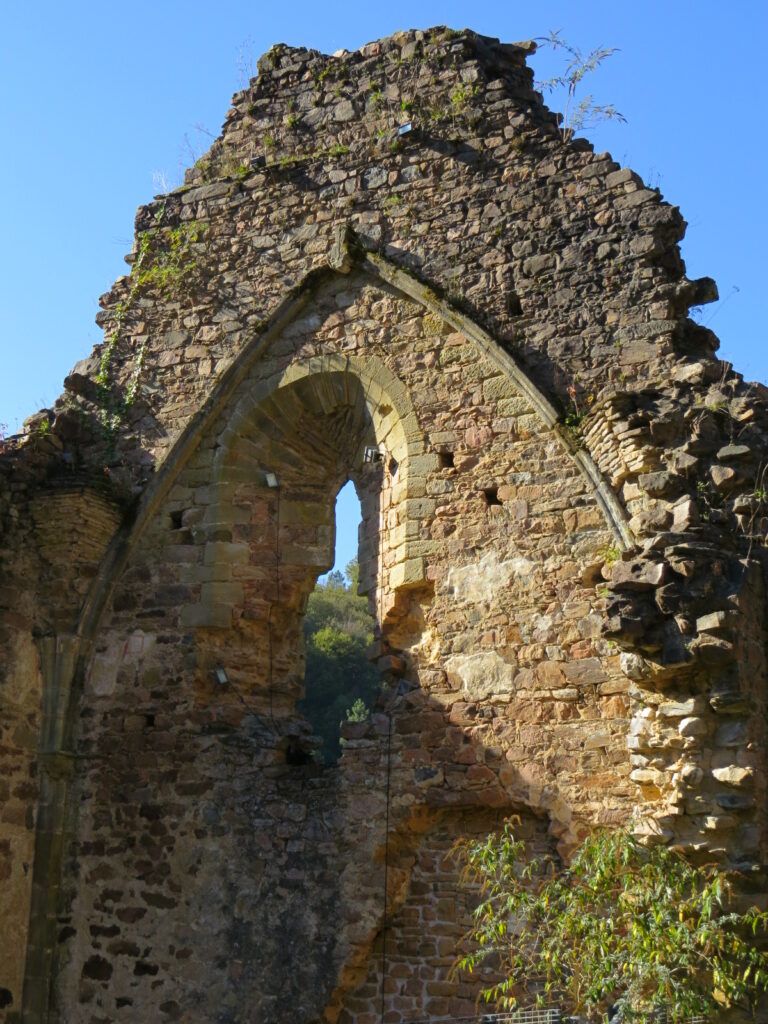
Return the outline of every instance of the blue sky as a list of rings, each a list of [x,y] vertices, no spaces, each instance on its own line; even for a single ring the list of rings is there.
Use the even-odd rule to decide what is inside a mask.
[[[26,416],[54,401],[71,366],[102,339],[93,321],[99,296],[126,268],[121,256],[130,250],[135,208],[158,191],[161,175],[172,186],[218,132],[233,92],[245,85],[259,55],[277,41],[323,50],[351,49],[402,28],[448,24],[515,41],[561,29],[566,39],[585,50],[601,44],[621,50],[594,75],[591,88],[599,102],[611,102],[627,117],[627,125],[609,124],[588,133],[598,150],[609,150],[680,207],[690,227],[681,249],[691,277],[710,275],[719,283],[721,302],[704,309],[702,318],[722,339],[721,353],[749,378],[768,382],[768,350],[762,306],[767,265],[768,207],[764,195],[768,82],[764,67],[768,12],[758,0],[648,0],[643,4],[595,2],[413,2],[390,0],[384,4],[250,3],[239,0],[204,3],[197,0],[135,0],[130,4],[40,1],[5,5],[0,43],[0,123],[5,137],[0,169],[0,355],[0,421],[16,432]],[[552,73],[552,61],[544,53],[532,62],[541,78]]]

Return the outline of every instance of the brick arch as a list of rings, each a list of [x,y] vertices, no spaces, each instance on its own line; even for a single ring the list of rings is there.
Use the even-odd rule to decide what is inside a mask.
[[[525,842],[528,853],[541,859],[556,853],[546,817],[524,806],[506,803],[501,806],[481,805],[422,810],[418,817],[405,823],[397,835],[390,836],[390,881],[386,911],[371,925],[366,944],[350,957],[326,1009],[327,1018],[341,1024],[352,1024],[361,1020],[378,1021],[382,1006],[382,987],[385,1020],[397,1023],[430,1019],[474,1019],[481,988],[487,981],[454,970],[456,952],[472,926],[472,913],[479,900],[478,888],[463,876],[461,860],[455,848],[458,836],[475,842],[503,829],[506,820],[513,817],[515,838]]]

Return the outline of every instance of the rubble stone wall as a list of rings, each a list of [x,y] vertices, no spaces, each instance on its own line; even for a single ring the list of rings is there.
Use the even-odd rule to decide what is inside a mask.
[[[102,300],[105,342],[66,379],[67,394],[0,451],[2,719],[1,724],[0,905],[10,925],[0,938],[0,1020],[94,1024],[142,1020],[308,1022],[401,1022],[470,1012],[478,988],[449,970],[469,910],[449,850],[458,837],[485,834],[514,812],[535,849],[565,856],[589,826],[634,823],[643,836],[736,866],[757,890],[765,862],[765,393],[715,359],[716,337],[687,319],[688,306],[716,297],[712,281],[687,281],[677,246],[685,223],[657,192],[582,141],[567,143],[533,87],[524,47],[442,30],[405,33],[335,57],[275,46],[249,88],[235,96],[220,138],[177,190],[138,210],[131,270]],[[383,695],[369,721],[348,726],[338,766],[313,763],[311,728],[296,708],[304,693],[303,612],[318,575],[333,563],[335,494],[351,479],[361,500],[360,582],[374,619]]]

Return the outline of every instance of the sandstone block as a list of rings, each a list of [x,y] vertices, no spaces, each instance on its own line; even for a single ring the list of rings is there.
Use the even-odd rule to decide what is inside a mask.
[[[750,724],[747,720],[737,719],[736,720],[728,721],[719,726],[714,737],[714,744],[719,747],[741,747],[745,745],[748,739],[750,730]]]
[[[751,785],[754,781],[754,769],[741,767],[734,765],[712,770],[713,777],[718,781],[725,784],[738,787]]]
[[[426,579],[426,571],[425,560],[420,557],[406,559],[393,567],[390,573],[389,582],[392,589],[415,587],[422,585]]]
[[[652,785],[658,787],[663,786],[666,781],[666,776],[663,772],[653,769],[635,769],[630,774],[630,780],[640,785]]]
[[[475,701],[489,698],[494,695],[513,694],[515,687],[515,666],[504,661],[495,651],[474,654],[456,655],[446,661],[446,670],[449,674],[456,675],[461,682],[463,698],[467,701]]]
[[[681,736],[688,737],[701,737],[707,735],[709,731],[708,723],[703,718],[692,716],[681,718],[678,725],[678,730]]]
[[[684,700],[663,702],[658,708],[658,716],[668,718],[683,718],[700,714],[706,706],[705,698],[696,696],[688,698]]]

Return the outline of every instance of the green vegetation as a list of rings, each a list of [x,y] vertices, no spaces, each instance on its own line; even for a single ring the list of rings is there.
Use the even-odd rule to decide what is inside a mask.
[[[380,686],[380,676],[375,666],[366,658],[366,650],[373,640],[373,621],[368,611],[367,598],[357,595],[358,571],[357,559],[347,565],[345,576],[337,571],[330,573],[326,583],[319,583],[310,597],[304,623],[306,646],[306,698],[299,703],[299,710],[312,724],[317,735],[322,737],[321,757],[328,763],[336,761],[341,753],[339,730],[342,721],[365,721]]]
[[[621,560],[622,554],[622,549],[615,545],[607,545],[598,552],[600,556],[607,567],[611,568],[617,561]]]
[[[537,82],[537,87],[545,91],[565,90],[565,100],[560,129],[562,141],[568,143],[576,133],[607,120],[627,121],[611,104],[597,104],[592,94],[587,94],[576,101],[576,94],[585,77],[591,74],[606,60],[616,52],[616,48],[598,47],[586,53],[570,44],[561,37],[559,31],[550,31],[549,35],[536,41],[564,55],[566,65],[563,73],[541,82]]]
[[[450,41],[459,37],[463,34],[461,31],[450,28],[446,28],[440,32],[434,32],[431,37],[432,42],[438,43],[442,41]]]
[[[477,87],[473,86],[468,86],[460,82],[453,90],[450,97],[451,102],[455,111],[459,111],[463,110],[469,100],[477,91]]]
[[[657,1008],[666,1007],[671,1023],[701,1014],[717,1019],[717,1009],[727,1005],[752,1009],[761,991],[768,991],[768,954],[756,947],[754,936],[768,929],[768,911],[735,909],[729,880],[716,866],[693,867],[677,852],[660,845],[645,849],[628,830],[596,831],[585,839],[566,868],[549,856],[540,861],[526,857],[524,842],[515,839],[509,822],[501,834],[457,844],[454,851],[464,863],[463,881],[480,888],[481,897],[468,938],[472,951],[460,958],[454,968],[472,973],[490,968],[496,978],[483,991],[484,999],[508,1010],[535,999],[539,1006],[566,1004],[569,1012],[585,1014],[590,1021],[599,1021],[612,1006],[621,1011],[625,1020],[637,1020]]]
[[[133,269],[131,296],[132,300],[140,290],[156,288],[172,299],[181,296],[184,285],[195,270],[196,262],[191,252],[191,246],[199,242],[206,227],[193,220],[170,229],[152,229],[141,234],[139,244],[139,255]],[[150,259],[145,267],[147,255]]]
[[[164,202],[154,216],[155,226],[139,234],[137,255],[131,269],[128,297],[115,305],[114,328],[103,345],[96,382],[99,387],[99,401],[101,408],[101,420],[111,446],[115,431],[138,396],[141,374],[145,359],[146,341],[139,346],[124,398],[118,402],[112,392],[113,378],[113,358],[129,313],[139,298],[154,289],[171,298],[179,298],[196,268],[196,264],[191,247],[200,241],[206,226],[194,221],[171,228],[161,227],[166,207]]]

